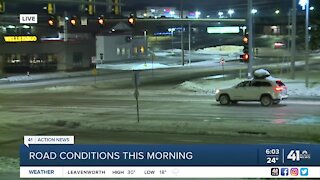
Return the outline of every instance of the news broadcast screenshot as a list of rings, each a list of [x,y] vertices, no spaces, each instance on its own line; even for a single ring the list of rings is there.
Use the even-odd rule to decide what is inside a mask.
[[[157,1],[135,0],[0,0],[0,180],[93,179],[310,179],[320,179],[320,4],[319,0],[227,0],[221,1],[195,0],[167,0]]]

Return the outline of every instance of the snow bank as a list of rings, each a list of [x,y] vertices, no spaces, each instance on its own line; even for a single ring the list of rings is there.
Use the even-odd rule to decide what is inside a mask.
[[[181,49],[171,49],[169,50],[155,51],[154,52],[155,56],[160,57],[172,56],[173,55],[176,53],[179,54],[181,53]]]
[[[212,94],[214,93],[214,89],[211,89],[202,85],[201,84],[189,81],[187,81],[179,85],[181,89],[187,90],[190,91],[203,93],[208,94]]]
[[[191,53],[195,55],[226,55],[233,56],[236,54],[241,54],[243,49],[243,46],[228,45],[225,45],[221,46],[211,47],[195,50],[197,51],[192,51]],[[175,54],[179,54],[181,53],[181,49],[168,49],[170,50],[155,51],[154,54],[158,57],[162,57],[171,56]],[[186,54],[188,54],[188,51],[185,51]]]
[[[226,45],[224,46],[220,46],[205,48],[197,50],[195,53],[200,54],[218,54],[225,53],[223,54],[228,53],[241,53],[243,49],[243,47],[241,46]]]
[[[89,86],[52,86],[54,87],[49,87],[45,88],[46,91],[55,92],[68,92],[72,91],[72,92],[76,91],[80,91],[89,90],[92,88]]]
[[[138,63],[140,64],[134,63],[130,63],[132,64],[127,64],[111,65],[107,64],[97,65],[97,69],[106,69],[123,70],[146,70],[157,69],[166,68],[177,67],[175,66],[168,66],[163,64],[157,63]]]
[[[285,83],[288,88],[288,95],[291,96],[307,96],[316,97],[320,97],[320,86],[319,84],[315,86],[310,88],[306,88],[304,83]],[[283,80],[281,81],[285,82],[287,81]]]
[[[165,68],[169,68],[170,66],[165,65],[158,63],[152,63],[154,64],[150,63],[144,63],[146,64],[141,64],[133,66],[132,67],[131,69],[134,70],[141,70],[156,69]]]
[[[13,76],[5,78],[3,78],[0,80],[12,82],[24,81],[28,81],[33,80],[33,77],[31,76],[23,75],[19,75],[17,76]]]

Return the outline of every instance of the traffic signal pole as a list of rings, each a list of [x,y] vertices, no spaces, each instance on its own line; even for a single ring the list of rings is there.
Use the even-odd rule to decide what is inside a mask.
[[[68,20],[65,19],[68,17],[67,12],[66,10],[64,13],[63,21],[64,19],[64,28],[63,26],[64,30],[64,42],[67,42],[68,40]]]
[[[292,14],[291,12],[292,18],[292,23],[291,40],[291,60],[290,67],[291,75],[291,79],[295,79],[295,64],[296,48],[296,19],[297,9],[296,0],[292,0],[293,5],[292,10]]]
[[[305,8],[306,12],[305,27],[305,84],[306,88],[309,88],[309,12],[310,8],[309,4],[309,0],[307,0],[306,6]]]
[[[184,35],[183,24],[181,24],[181,54],[182,66],[184,66],[185,62],[184,47]],[[180,18],[183,19],[183,0],[180,0]]]
[[[248,72],[248,77],[249,79],[253,77],[253,68],[252,70],[253,62],[253,22],[252,7],[253,5],[252,0],[248,0],[247,20],[248,32],[248,36],[249,40],[248,44],[249,48],[249,55]]]

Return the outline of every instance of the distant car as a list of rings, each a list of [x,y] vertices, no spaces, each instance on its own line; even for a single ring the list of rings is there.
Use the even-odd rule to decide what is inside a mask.
[[[250,80],[246,80],[230,88],[221,89],[217,89],[215,97],[218,102],[223,105],[227,105],[231,103],[236,103],[239,101],[260,101],[262,106],[269,106],[273,104],[279,104],[282,99],[288,99],[287,88],[283,82],[279,79],[274,78],[270,76],[269,77],[255,78]]]
[[[277,49],[286,48],[286,44],[282,42],[275,42],[274,44],[274,48]]]

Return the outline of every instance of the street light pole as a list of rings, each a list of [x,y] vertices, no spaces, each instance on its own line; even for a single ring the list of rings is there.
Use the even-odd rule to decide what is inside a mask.
[[[189,59],[189,64],[191,64],[191,24],[189,21],[189,25],[188,23],[189,26],[188,31],[189,35],[188,33],[189,48],[189,56],[188,61]]]
[[[296,19],[297,9],[296,0],[292,0],[293,5],[291,13],[292,17],[292,23],[291,40],[291,62],[290,67],[291,75],[291,79],[295,79],[295,63],[296,47]]]
[[[252,75],[253,71],[252,67],[253,65],[253,20],[252,7],[253,5],[252,0],[248,0],[247,20],[248,32],[248,36],[249,40],[248,44],[249,50],[249,55],[248,72],[248,78],[252,78],[254,76]]]
[[[68,40],[68,18],[67,11],[65,11],[64,14],[64,19],[63,17],[64,23],[64,42],[67,42]]]
[[[184,35],[183,24],[181,24],[181,54],[182,66],[184,66],[185,57],[184,56]],[[183,0],[180,0],[180,18],[183,19]]]
[[[174,33],[173,35],[174,32],[172,27],[171,32],[171,50],[173,55],[173,50],[174,46],[173,48],[174,38]]]
[[[305,85],[307,89],[309,86],[309,0],[307,0],[306,3],[306,11],[305,28],[305,52],[306,50],[305,55],[305,74],[306,72],[305,79]]]

